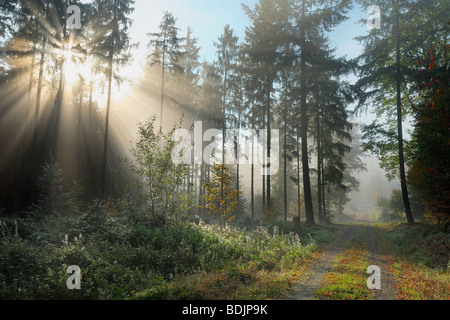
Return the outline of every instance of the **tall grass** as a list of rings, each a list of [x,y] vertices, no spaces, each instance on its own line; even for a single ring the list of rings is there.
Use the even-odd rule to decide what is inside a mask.
[[[236,227],[219,228],[218,226],[169,218],[155,218],[149,215],[145,218],[136,219],[126,212],[116,211],[112,215],[104,204],[96,202],[90,206],[84,214],[68,216],[55,215],[34,217],[18,220],[2,219],[0,234],[0,299],[120,299],[137,297],[154,298],[183,298],[186,292],[197,292],[190,287],[205,289],[196,297],[213,298],[215,294],[210,289],[224,286],[236,293],[246,284],[264,281],[269,293],[273,284],[283,278],[283,273],[295,270],[307,262],[317,249],[317,244],[314,238],[316,234],[323,237],[327,231],[318,229],[299,232],[288,231],[275,225],[268,227],[259,226],[248,230]],[[65,272],[70,265],[80,266],[82,274],[81,290],[67,290],[66,282],[70,275]],[[279,273],[278,278],[271,274]],[[182,287],[186,290],[176,291]]]
[[[405,300],[449,300],[450,296],[450,235],[442,230],[441,226],[422,224],[418,224],[411,226],[395,223],[396,224],[383,225],[378,228],[377,232],[378,240],[389,257],[389,262],[388,266],[389,270],[394,276],[397,283],[398,295],[398,299]]]

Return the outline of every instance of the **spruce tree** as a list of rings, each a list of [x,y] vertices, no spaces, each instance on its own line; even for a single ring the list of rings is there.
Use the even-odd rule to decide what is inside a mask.
[[[222,99],[221,103],[222,113],[221,125],[222,129],[222,165],[221,169],[225,172],[226,158],[226,137],[228,111],[232,109],[231,103],[232,89],[232,81],[235,80],[236,63],[238,56],[238,38],[234,35],[234,31],[227,24],[224,28],[224,33],[219,38],[217,43],[215,43],[217,57],[216,66],[222,81],[221,91]],[[221,194],[222,198],[224,197],[223,191]],[[225,175],[223,171],[221,175]]]
[[[313,85],[316,80],[315,77],[314,68],[328,60],[323,40],[320,36],[323,32],[330,32],[333,28],[346,19],[345,15],[351,6],[351,2],[345,0],[337,2],[331,1],[297,0],[290,1],[291,9],[290,11],[294,26],[291,30],[295,31],[292,35],[292,43],[298,55],[297,63],[298,67],[298,76],[296,82],[298,89],[296,90],[300,111],[300,132],[302,148],[302,157],[303,179],[305,202],[305,212],[307,224],[311,225],[315,224],[310,175],[308,134],[312,107],[308,101],[313,89]]]
[[[168,79],[172,81],[184,72],[180,64],[183,53],[182,54],[181,47],[183,39],[178,35],[179,29],[176,25],[176,19],[171,12],[165,12],[159,27],[159,32],[155,33],[149,33],[148,35],[151,39],[147,47],[151,50],[151,52],[148,58],[151,65],[159,64],[161,68],[161,81],[160,85],[161,89],[160,124],[160,131],[162,131],[163,121],[163,115],[165,96],[165,86]]]
[[[259,128],[267,130],[267,147],[264,151],[267,160],[271,158],[271,133],[273,117],[272,109],[275,104],[275,89],[280,77],[283,56],[282,51],[289,36],[288,31],[289,7],[287,1],[283,0],[271,1],[273,0],[260,0],[252,10],[247,6],[243,6],[244,10],[251,21],[251,26],[247,27],[243,49],[247,58],[247,70],[251,75],[249,78],[251,82],[246,85],[246,89],[253,104],[253,109],[257,108],[259,111],[252,112],[254,121],[258,123]],[[263,180],[263,210],[270,210],[271,204],[271,180],[270,163],[264,163],[265,178]]]
[[[180,103],[193,109],[196,109],[199,101],[200,68],[201,64],[199,61],[199,55],[200,47],[198,47],[198,38],[193,36],[193,32],[190,27],[188,27],[187,34],[181,47],[182,53],[179,64],[184,72],[180,84]]]
[[[418,56],[428,48],[422,47],[439,38],[439,34],[442,34],[442,26],[446,24],[446,18],[441,7],[441,0],[426,1],[392,0],[390,1],[371,1],[370,5],[377,5],[383,13],[380,29],[372,29],[368,35],[357,38],[364,46],[364,52],[358,59],[360,64],[359,73],[360,78],[357,84],[360,100],[358,108],[364,108],[370,103],[374,104],[377,114],[386,116],[390,129],[386,130],[375,124],[365,129],[369,138],[384,131],[394,134],[395,129],[397,168],[396,172],[400,181],[404,207],[408,223],[414,223],[414,219],[411,209],[406,176],[403,121],[411,103],[402,99],[411,95],[411,81],[418,74],[414,70]],[[369,5],[368,1],[360,0],[359,3],[363,6]],[[390,150],[391,146],[383,145]]]
[[[109,128],[113,78],[116,82],[120,82],[120,77],[114,73],[114,67],[120,66],[125,64],[129,61],[128,51],[131,47],[130,38],[128,34],[128,30],[131,25],[132,21],[129,16],[134,10],[134,0],[98,0],[99,12],[106,13],[98,23],[107,23],[108,29],[104,31],[106,35],[98,46],[98,50],[103,50],[108,53],[104,60],[107,65],[106,69],[108,85],[105,128],[103,150],[101,173],[101,186],[103,189],[103,197],[107,199],[107,160],[109,136]]]

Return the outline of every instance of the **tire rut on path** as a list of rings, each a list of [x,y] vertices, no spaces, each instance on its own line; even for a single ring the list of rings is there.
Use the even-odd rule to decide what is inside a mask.
[[[390,273],[387,267],[388,262],[382,254],[378,246],[375,235],[374,228],[367,225],[368,249],[369,260],[372,266],[373,265],[380,267],[381,275],[381,290],[374,290],[374,300],[397,300],[397,291],[394,289],[395,283],[393,275]]]
[[[349,226],[343,231],[343,235],[335,242],[325,249],[321,256],[316,260],[310,269],[309,273],[297,284],[290,290],[293,291],[289,294],[288,299],[293,300],[315,300],[316,298],[313,293],[320,289],[321,283],[325,275],[332,269],[336,259],[339,254],[343,249],[353,234],[354,230],[354,226]]]

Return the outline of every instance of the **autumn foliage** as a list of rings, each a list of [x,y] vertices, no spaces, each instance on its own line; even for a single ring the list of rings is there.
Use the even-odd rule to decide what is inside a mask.
[[[210,213],[219,219],[220,226],[224,227],[227,221],[231,222],[235,218],[233,214],[238,205],[237,196],[240,192],[234,188],[233,178],[230,174],[230,169],[226,166],[217,164],[212,167],[212,176],[211,181],[205,184],[206,193],[203,197],[206,203],[205,207],[209,210]]]
[[[412,163],[409,177],[412,184],[417,187],[419,194],[427,208],[428,216],[440,223],[445,223],[448,228],[450,221],[450,167],[449,163],[450,155],[450,95],[449,82],[450,78],[448,52],[450,45],[436,41],[429,50],[424,53],[424,59],[416,61],[419,72],[419,76],[414,86],[418,94],[416,101],[420,101],[412,108],[414,118],[416,122],[412,142]]]

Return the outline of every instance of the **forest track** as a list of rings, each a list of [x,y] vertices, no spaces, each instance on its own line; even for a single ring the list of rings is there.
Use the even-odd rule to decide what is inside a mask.
[[[355,225],[345,226],[345,229],[339,234],[337,239],[325,248],[322,254],[319,256],[310,269],[309,273],[297,284],[293,287],[288,299],[293,300],[315,300],[316,298],[314,294],[321,286],[322,281],[326,274],[333,269],[334,265],[336,259],[352,236],[354,231]]]
[[[336,240],[323,249],[321,254],[312,265],[308,273],[302,280],[292,287],[286,299],[293,300],[315,300],[320,299],[315,293],[322,288],[324,278],[326,277],[327,273],[335,270],[337,265],[337,259],[341,252],[343,252],[347,244],[354,234],[358,237],[363,237],[360,241],[367,243],[367,255],[370,265],[375,265],[380,267],[381,273],[381,290],[373,290],[373,300],[396,300],[397,294],[394,288],[395,282],[387,267],[388,261],[379,248],[374,229],[371,225],[357,224],[346,225],[337,235]]]
[[[396,287],[393,275],[389,271],[387,267],[388,261],[379,248],[377,239],[374,231],[374,227],[370,226],[366,226],[368,241],[368,250],[369,260],[371,264],[380,267],[381,273],[381,290],[374,290],[374,300],[397,300],[397,293],[394,288]]]

